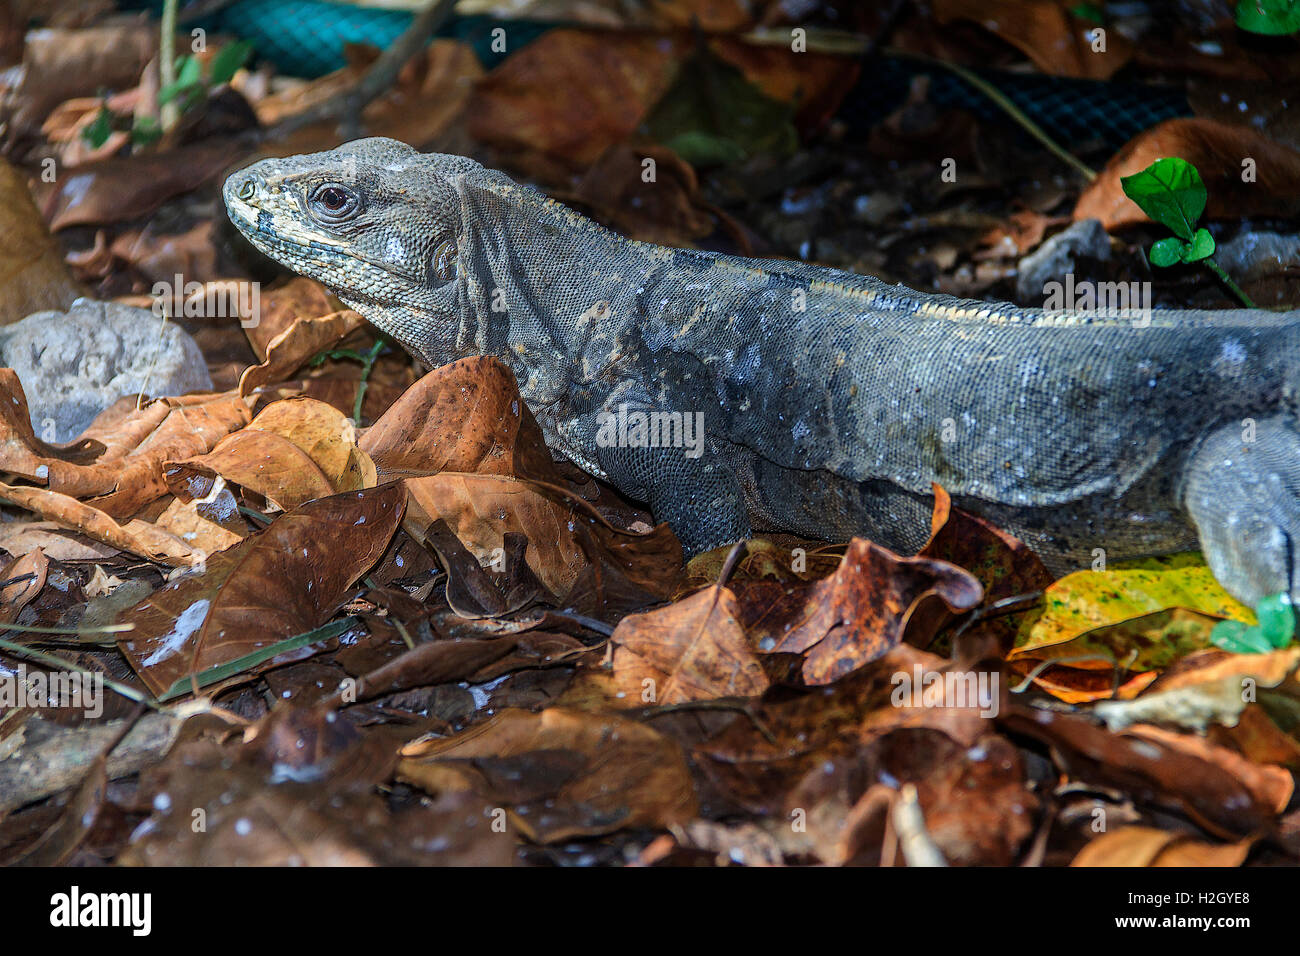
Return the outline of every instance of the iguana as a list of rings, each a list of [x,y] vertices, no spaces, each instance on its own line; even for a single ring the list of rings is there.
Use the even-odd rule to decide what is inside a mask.
[[[942,485],[958,504],[1026,541],[1058,572],[1091,566],[1100,552],[1113,559],[1202,547],[1212,572],[1233,595],[1249,603],[1284,590],[1300,598],[1300,432],[1294,414],[1300,375],[1300,311],[1154,311],[1149,320],[1031,309],[924,293],[827,267],[657,246],[627,239],[502,174],[458,155],[424,154],[398,141],[373,138],[312,155],[262,160],[231,176],[223,188],[229,216],[254,246],[292,270],[317,280],[432,367],[472,354],[497,355],[511,367],[553,450],[651,507],[692,553],[772,528],[830,540],[860,535],[903,553],[918,549],[928,534],[933,482]],[[687,434],[702,413],[703,444]]]

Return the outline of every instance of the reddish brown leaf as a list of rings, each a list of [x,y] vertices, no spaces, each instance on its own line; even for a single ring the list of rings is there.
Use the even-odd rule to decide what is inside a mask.
[[[204,573],[171,582],[119,617],[136,628],[118,644],[144,682],[157,697],[179,680],[314,628],[328,620],[344,597],[347,588],[383,554],[403,512],[404,491],[399,482],[377,488],[314,500],[278,518],[268,528],[208,558]]]
[[[687,821],[697,814],[694,787],[679,745],[641,723],[614,716],[586,713],[552,707],[537,714],[511,709],[452,738],[415,741],[402,749],[398,777],[433,793],[470,789],[494,804],[508,806],[515,824],[530,841],[550,842],[638,827],[662,827]]]

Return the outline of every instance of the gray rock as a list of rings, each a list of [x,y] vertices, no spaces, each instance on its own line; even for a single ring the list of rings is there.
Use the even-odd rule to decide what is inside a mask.
[[[33,427],[40,438],[53,443],[73,440],[103,411],[125,395],[170,396],[213,388],[203,356],[190,336],[171,322],[165,324],[149,310],[82,298],[75,301],[67,312],[49,311],[35,313],[12,325],[0,329],[0,364],[15,369],[27,397]]]
[[[1270,275],[1280,275],[1300,264],[1300,235],[1245,231],[1239,234],[1230,241],[1218,246],[1214,255],[1215,261],[1239,282],[1244,282]]]
[[[1035,251],[1021,259],[1018,265],[1017,286],[1017,298],[1022,304],[1041,306],[1044,298],[1044,288],[1049,281],[1062,281],[1065,274],[1074,272],[1076,258],[1083,256],[1103,261],[1110,257],[1109,237],[1099,219],[1087,219],[1078,222],[1043,242]]]

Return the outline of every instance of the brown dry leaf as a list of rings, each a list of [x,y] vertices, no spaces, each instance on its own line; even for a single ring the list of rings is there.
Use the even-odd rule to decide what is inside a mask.
[[[616,705],[668,704],[725,697],[757,697],[771,684],[738,619],[740,611],[735,594],[727,587],[712,586],[685,599],[647,613],[630,615],[621,620],[612,637],[614,686],[618,688],[619,700],[610,702]]]
[[[146,153],[126,158],[114,158],[82,166],[62,174],[53,184],[37,183],[37,202],[53,232],[75,225],[92,225],[121,222],[137,218],[155,210],[169,199],[191,192],[239,162],[243,150],[234,139],[214,139],[162,153]]]
[[[399,482],[377,488],[318,499],[282,516],[262,531],[248,537],[230,549],[208,556],[204,573],[182,578],[162,587],[143,602],[119,616],[136,627],[118,645],[155,697],[166,692],[179,680],[322,625],[336,610],[348,587],[383,554],[403,514],[404,490]],[[293,652],[293,660],[313,653]]]
[[[145,19],[131,22],[89,27],[32,30],[27,33],[20,78],[12,96],[16,106],[9,121],[15,131],[23,133],[37,130],[54,107],[68,99],[96,94],[103,89],[122,89],[135,86],[145,67],[157,53],[158,33]]]
[[[356,431],[350,419],[333,407],[310,398],[300,397],[271,403],[244,429],[227,436],[208,454],[171,462],[166,479],[176,494],[196,473],[219,476],[269,499],[286,511],[310,500],[339,492],[359,490],[377,484],[376,470],[366,453],[358,449]]]
[[[1183,812],[1196,823],[1214,832],[1240,834],[1255,832],[1268,824],[1276,812],[1258,798],[1251,788],[1221,766],[1162,741],[1108,732],[1085,718],[1008,702],[998,720],[1008,730],[1035,739],[1052,747],[1057,762],[1066,773],[1082,781],[1113,787],[1130,794],[1135,801],[1159,805]]]
[[[797,105],[796,123],[802,130],[817,130],[833,117],[846,95],[852,90],[859,76],[860,64],[856,57],[825,54],[809,51],[795,52],[786,45],[761,45],[747,42],[735,36],[718,36],[710,39],[708,45],[711,52],[741,70],[747,80],[769,98]]]
[[[567,594],[590,564],[614,568],[643,589],[667,597],[681,570],[680,544],[665,523],[644,534],[614,529],[577,496],[562,496],[537,483],[505,476],[449,473],[406,479],[410,500],[405,530],[422,542],[430,525],[444,519],[454,535],[486,565],[504,549],[506,535],[513,531],[528,539],[527,564],[543,585],[555,595]]]
[[[163,462],[207,452],[222,438],[249,421],[247,404],[233,393],[160,399],[137,409],[134,397],[125,397],[98,416],[76,441],[59,447],[35,438],[22,386],[12,369],[0,369],[0,471],[45,484],[53,492],[81,498],[96,496],[95,507],[114,517],[127,517],[167,492]]]
[[[188,545],[180,538],[144,521],[133,519],[122,525],[101,510],[82,503],[71,497],[48,490],[0,483],[0,498],[33,512],[58,524],[114,548],[167,564],[185,566],[202,559],[204,555]]]
[[[1278,766],[1257,763],[1242,756],[1236,752],[1215,744],[1198,735],[1182,734],[1151,725],[1136,725],[1125,731],[1126,735],[1152,740],[1171,749],[1197,757],[1225,770],[1250,791],[1258,804],[1281,814],[1289,804],[1295,789],[1293,778],[1289,772]]]
[[[690,245],[713,232],[714,222],[699,192],[699,185],[693,168],[670,149],[659,145],[624,142],[612,146],[587,170],[574,193],[552,192],[553,197],[587,209],[600,222],[633,239],[678,247]],[[642,162],[651,158],[656,164],[655,181],[644,182]]]
[[[833,755],[853,751],[884,735],[902,728],[929,728],[940,732],[967,748],[992,730],[991,718],[1003,703],[990,697],[985,708],[976,700],[926,701],[919,691],[925,679],[979,682],[979,674],[963,670],[953,662],[902,643],[872,663],[829,686],[766,699],[753,706],[754,721],[740,714],[709,740],[694,747],[692,758],[714,785],[745,810],[761,813],[781,812],[789,792],[809,772]],[[775,743],[759,729],[759,724],[772,733]],[[910,684],[913,694],[901,693]]]
[[[493,804],[509,807],[513,821],[526,838],[538,842],[551,842],[639,827],[661,828],[690,820],[698,813],[693,783],[683,754],[675,742],[635,720],[553,707],[536,714],[512,708],[451,738],[417,740],[402,749],[397,777],[433,794],[471,790]]]
[[[82,293],[63,262],[62,250],[50,234],[30,195],[24,177],[5,160],[0,159],[0,326],[14,323],[35,312],[52,309],[65,310]]]
[[[247,368],[239,379],[239,394],[246,396],[251,395],[267,385],[285,380],[315,356],[339,343],[351,333],[365,325],[365,320],[357,313],[349,309],[323,315],[300,319],[273,337],[266,345],[266,357],[262,364]]]
[[[746,540],[744,551],[730,570],[729,583],[767,579],[784,584],[795,584],[812,581],[829,576],[838,568],[841,560],[840,546],[783,536],[780,541],[769,538],[753,538]],[[725,545],[697,555],[688,562],[678,598],[718,582],[729,561],[734,545]]]
[[[124,231],[116,237],[108,248],[112,261],[118,261],[139,273],[151,288],[157,283],[165,283],[179,295],[188,282],[202,282],[205,288],[194,298],[204,301],[238,302],[241,285],[237,280],[219,280],[218,240],[214,237],[214,221],[206,220],[181,233],[157,233],[152,222],[141,229]],[[175,316],[189,315],[181,301],[179,309],[173,306],[169,314]],[[205,311],[199,318],[230,318]],[[183,275],[185,282],[178,285],[175,278]],[[219,290],[222,296],[208,295]]]
[[[435,521],[444,520],[454,536],[484,564],[492,563],[513,531],[528,539],[527,564],[548,591],[561,596],[585,580],[592,592],[604,592],[617,583],[604,580],[612,575],[663,599],[671,593],[681,568],[680,546],[665,524],[642,534],[617,530],[577,493],[569,491],[545,444],[542,433],[519,394],[512,372],[496,358],[474,356],[435,369],[410,388],[363,436],[360,447],[370,455],[381,477],[407,476],[410,501],[405,527],[408,533],[423,543]]]
[[[915,784],[927,833],[946,861],[954,865],[1012,865],[1024,841],[1032,834],[1039,800],[1026,786],[1024,759],[1014,745],[999,735],[988,734],[967,747],[930,728],[905,728],[890,733],[860,749],[811,768],[787,798],[786,816],[791,819],[799,810],[806,817],[809,839],[824,862],[834,865],[855,864],[878,865],[889,812],[900,784]]]
[[[217,488],[205,499],[196,499],[184,502],[174,497],[153,521],[155,526],[183,540],[198,552],[210,554],[232,546],[248,534],[248,528],[238,509],[238,504],[227,488]]]
[[[470,794],[453,794],[396,812],[373,789],[391,763],[391,750],[382,739],[356,739],[357,731],[323,711],[302,712],[285,709],[250,729],[247,743],[221,746],[203,739],[176,746],[162,765],[146,771],[141,780],[143,799],[155,808],[148,824],[124,852],[123,861],[134,865],[237,866],[510,865],[516,841],[493,831],[490,809]],[[194,811],[201,810],[204,828],[194,827]]]
[[[1300,648],[1292,647],[1261,654],[1226,655],[1214,650],[1189,655],[1181,660],[1146,693],[1132,700],[1102,701],[1095,705],[1093,713],[1107,723],[1109,729],[1117,731],[1139,722],[1157,722],[1202,731],[1212,724],[1233,725],[1256,689],[1279,687],[1300,665]]]
[[[1106,52],[1094,51],[1088,35],[1097,25],[1073,16],[1070,11],[1075,4],[1067,0],[934,0],[934,15],[941,25],[957,20],[967,20],[983,26],[1020,50],[1043,72],[1052,75],[1104,80],[1114,75],[1133,55],[1133,45],[1114,29],[1106,31]]]
[[[507,151],[536,150],[573,166],[586,168],[611,146],[626,139],[671,83],[678,58],[688,48],[686,39],[631,33],[588,32],[563,28],[551,30],[513,54],[479,82],[467,110],[470,134],[482,142]],[[566,90],[566,96],[555,96],[555,90]]]
[[[257,316],[247,323],[244,330],[249,342],[260,361],[266,361],[271,344],[275,339],[301,321],[312,321],[343,311],[337,298],[316,280],[297,276],[261,294]]]
[[[979,582],[967,572],[940,560],[901,557],[866,540],[853,538],[837,570],[830,577],[798,590],[758,582],[738,587],[746,628],[761,649],[773,653],[803,654],[802,677],[807,684],[829,684],[886,653],[901,640],[913,610],[924,597],[936,596],[952,611],[970,610],[980,603],[983,592]]]
[[[1075,221],[1097,217],[1108,230],[1149,222],[1144,212],[1123,193],[1120,178],[1138,173],[1161,157],[1180,157],[1197,167],[1208,192],[1205,216],[1209,219],[1289,218],[1300,214],[1300,153],[1278,144],[1247,127],[1230,125],[1203,118],[1180,118],[1165,121],[1134,138],[1110,160],[1094,182],[1081,194],[1072,214]],[[1244,183],[1242,176],[1244,159],[1254,159],[1258,180]]]
[[[360,448],[371,457],[381,477],[402,477],[459,472],[528,478],[563,485],[536,421],[521,398],[512,371],[495,357],[470,357],[436,368],[410,387],[362,437]]]
[[[1094,838],[1078,853],[1070,865],[1077,867],[1238,867],[1245,861],[1255,841],[1250,838],[1231,844],[1213,844],[1196,840],[1185,834],[1138,826],[1125,826]]]
[[[40,548],[11,560],[0,574],[0,623],[10,623],[16,620],[24,607],[33,600],[45,585],[49,568],[49,559]]]
[[[970,572],[984,589],[983,603],[989,605],[1013,597],[1040,591],[1052,583],[1053,577],[1035,553],[1024,543],[998,529],[986,520],[953,507],[950,497],[944,489],[935,483],[932,487],[935,499],[930,537],[917,556],[945,561]],[[995,644],[993,651],[1003,653],[1010,649],[1017,631],[1019,615],[1007,615],[978,623],[968,631],[969,638],[986,637]],[[914,610],[909,625],[915,634],[932,635],[951,618],[951,613],[937,597],[927,598]]]
[[[0,547],[11,554],[26,554],[39,548],[43,550],[50,559],[61,561],[90,561],[105,560],[119,553],[119,549],[85,538],[51,521],[15,520],[0,523]]]

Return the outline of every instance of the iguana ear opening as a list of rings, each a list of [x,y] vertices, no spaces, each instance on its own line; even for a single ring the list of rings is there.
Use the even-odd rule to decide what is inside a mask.
[[[458,269],[458,255],[455,242],[450,239],[444,239],[437,244],[432,252],[430,269],[432,276],[443,281],[451,281],[457,277]]]

